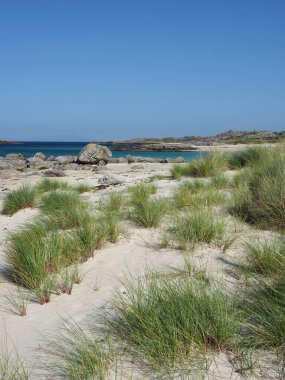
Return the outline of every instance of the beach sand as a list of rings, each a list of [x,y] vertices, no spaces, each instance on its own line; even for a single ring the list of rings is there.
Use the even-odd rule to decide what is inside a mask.
[[[80,325],[86,323],[91,314],[93,318],[111,307],[112,296],[115,290],[124,291],[121,281],[131,276],[135,278],[145,273],[146,269],[156,269],[161,270],[182,266],[184,261],[184,254],[180,251],[173,249],[167,249],[157,250],[156,246],[159,236],[159,230],[139,228],[130,222],[126,222],[127,234],[116,244],[109,243],[106,247],[97,251],[95,257],[82,264],[82,271],[86,274],[81,284],[74,286],[72,295],[53,296],[51,302],[42,306],[35,302],[28,302],[27,316],[23,317],[15,314],[9,309],[9,305],[2,297],[8,294],[12,294],[17,290],[15,285],[6,277],[7,272],[4,253],[9,232],[17,230],[26,222],[36,217],[38,213],[38,209],[24,209],[11,216],[0,215],[0,271],[2,275],[2,280],[0,284],[1,301],[0,314],[0,346],[8,345],[17,347],[19,355],[28,366],[33,367],[31,378],[36,380],[53,378],[47,373],[43,372],[42,363],[48,360],[41,348],[45,346],[48,339],[60,331],[65,321],[74,321]],[[100,177],[105,174],[112,174],[124,180],[124,184],[119,186],[112,186],[103,190],[83,194],[94,206],[111,191],[125,189],[129,186],[156,175],[169,175],[170,164],[110,164],[100,173],[95,173],[91,171],[66,171],[67,176],[56,180],[66,181],[71,184],[86,183],[92,186],[96,186]],[[235,280],[227,274],[226,269],[232,265],[240,254],[240,249],[233,248],[228,251],[226,256],[222,254],[220,249],[200,246],[192,255],[195,262],[198,266],[205,267],[210,273],[222,278],[230,286],[235,286]],[[1,172],[0,194],[8,190],[13,190],[23,183],[35,184],[42,180],[43,176],[39,170],[33,174],[16,172]],[[220,354],[212,364],[209,371],[208,378],[239,379],[240,375],[234,372],[232,367],[224,356]],[[158,196],[171,196],[179,182],[168,179],[164,179],[155,182],[158,187]],[[122,374],[116,378],[128,379],[132,372],[134,379],[142,379],[146,378],[143,372],[133,364],[127,362],[122,365],[126,375]],[[4,200],[0,200],[0,208]]]

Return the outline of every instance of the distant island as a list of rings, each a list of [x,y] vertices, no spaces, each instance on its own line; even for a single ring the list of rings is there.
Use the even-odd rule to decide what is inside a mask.
[[[276,143],[285,141],[285,131],[277,132],[256,130],[250,131],[239,131],[231,130],[212,136],[189,136],[179,137],[151,138],[137,138],[129,140],[96,142],[103,145],[112,145],[112,150],[119,150],[123,151],[128,149],[143,151],[180,151],[197,150],[199,146],[209,146],[223,144],[249,144],[272,143]]]
[[[17,144],[18,142],[4,140],[0,140],[0,144]]]

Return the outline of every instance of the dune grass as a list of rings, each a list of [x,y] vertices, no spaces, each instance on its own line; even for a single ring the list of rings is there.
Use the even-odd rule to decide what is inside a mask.
[[[125,200],[122,192],[116,191],[112,191],[114,192],[110,192],[107,197],[104,201],[100,203],[100,209],[105,212],[119,212],[123,207],[125,203]]]
[[[98,339],[90,330],[85,331],[73,322],[66,322],[65,327],[61,333],[50,340],[47,351],[52,359],[48,365],[55,375],[72,380],[80,380],[93,379],[104,380],[108,377],[109,369],[113,364],[115,360],[115,352],[111,344],[110,340],[106,338],[102,339]]]
[[[215,217],[213,213],[209,210],[199,210],[197,211],[193,211],[186,215],[181,216],[177,218],[174,227],[174,237],[178,242],[181,248],[186,248],[190,243],[190,246],[196,245],[196,244],[201,242],[206,243],[216,243],[224,237],[226,230],[226,225],[224,220],[220,218]]]
[[[227,154],[227,158],[230,170],[231,169],[239,169],[249,165],[255,165],[263,161],[265,155],[270,154],[270,148],[262,147],[258,147],[254,146],[256,147],[251,147],[233,152]]]
[[[150,198],[144,199],[135,201],[133,208],[131,211],[131,218],[139,225],[148,228],[153,228],[157,227],[161,223],[162,219],[165,214],[167,210],[167,200],[160,198],[148,199]]]
[[[153,275],[148,274],[145,278],[139,279],[137,283],[129,282],[125,284],[127,296],[117,295],[114,310],[111,315],[104,319],[108,330],[117,340],[125,343],[125,347],[151,367],[160,373],[174,374],[178,368],[195,367],[195,360],[210,350],[221,351],[234,348],[237,332],[240,325],[240,312],[235,306],[235,300],[224,293],[214,286],[210,286],[203,280],[195,280],[191,277],[179,276],[171,280],[169,276]]]
[[[30,371],[26,368],[17,351],[15,348],[9,349],[6,347],[0,351],[0,376],[1,380],[30,380]]]
[[[233,200],[233,204],[231,210],[232,213],[242,218],[246,221],[264,228],[283,229],[285,226],[285,151],[284,146],[273,149],[264,151],[262,161],[248,167],[236,181],[238,185],[234,193]]]
[[[54,180],[46,178],[47,179],[42,180],[36,187],[37,192],[40,194],[47,193],[45,192],[53,191],[61,189],[61,190],[65,190],[69,188],[69,184],[66,182]]]
[[[157,192],[157,188],[154,184],[150,184],[140,183],[130,188],[129,191],[131,195],[131,204],[134,205],[138,203],[141,203],[148,199],[150,195],[154,194]]]
[[[183,176],[202,177],[208,177],[215,176],[220,174],[228,168],[228,163],[226,155],[222,153],[216,152],[212,152],[198,159],[191,161],[186,164],[178,164],[174,165],[171,171],[172,178],[179,179]]]
[[[204,184],[199,188],[195,188],[195,185],[191,185],[187,183],[183,183],[177,190],[174,196],[174,202],[177,208],[190,207],[196,209],[205,207],[206,206],[210,206],[222,204],[225,202],[225,194],[212,188],[211,185]]]
[[[255,239],[247,242],[245,245],[246,256],[245,257],[245,262],[242,267],[249,275],[252,273],[266,276],[268,279],[279,275],[281,270],[285,273],[285,240],[282,236],[282,238]]]
[[[21,209],[29,207],[35,207],[36,203],[37,195],[37,193],[34,187],[27,185],[23,185],[17,189],[12,191],[5,197],[3,206],[2,210],[2,214],[7,215],[12,215]]]

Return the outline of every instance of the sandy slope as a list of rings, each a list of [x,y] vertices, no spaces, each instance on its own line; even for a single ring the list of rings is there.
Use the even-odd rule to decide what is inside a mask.
[[[49,304],[42,306],[34,302],[28,303],[27,317],[21,317],[12,313],[7,303],[3,299],[3,295],[13,292],[17,289],[5,276],[5,260],[4,255],[7,233],[18,228],[24,223],[37,215],[37,210],[28,209],[20,211],[11,217],[0,215],[0,270],[3,276],[3,281],[0,285],[1,302],[0,319],[0,346],[4,347],[6,334],[8,338],[8,344],[18,346],[19,354],[29,365],[35,366],[31,379],[50,378],[48,374],[41,375],[43,371],[37,367],[43,361],[36,358],[43,355],[39,348],[45,345],[45,340],[59,331],[64,319],[82,323],[86,322],[90,315],[95,316],[112,306],[111,301],[114,289],[124,290],[120,281],[130,275],[134,277],[144,273],[147,268],[165,269],[182,265],[183,261],[183,253],[173,250],[157,250],[154,245],[159,235],[158,231],[139,228],[128,222],[128,235],[115,245],[111,244],[97,252],[95,257],[82,265],[82,270],[86,275],[80,285],[75,285],[71,296],[66,295],[54,296]],[[125,184],[117,188],[121,189],[156,174],[169,174],[170,164],[109,164],[106,173],[115,174],[124,180]],[[219,249],[202,247],[194,253],[195,260],[198,265],[205,266],[210,272],[218,274],[222,279],[230,284],[234,281],[231,277],[226,275],[225,268],[229,267],[236,257],[238,250],[234,249],[228,253],[226,259]],[[25,173],[0,173],[0,189],[13,189],[23,183],[36,183],[42,179],[42,175],[29,175]],[[239,375],[235,373],[225,358],[221,355],[210,369],[210,378],[238,379]],[[72,183],[84,182],[96,186],[99,177],[105,173],[96,174],[90,171],[69,171],[67,177],[60,179]],[[159,195],[170,195],[177,183],[169,180],[156,181],[159,188]],[[84,194],[94,205],[109,191],[114,190],[111,188],[93,193]],[[145,378],[144,374],[135,369],[133,375],[133,379]],[[129,377],[131,372],[130,364],[125,364],[125,371]]]

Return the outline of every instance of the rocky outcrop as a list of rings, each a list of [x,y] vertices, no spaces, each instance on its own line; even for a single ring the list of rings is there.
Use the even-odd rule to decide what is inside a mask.
[[[79,154],[77,162],[81,164],[96,164],[100,161],[102,160],[106,162],[107,163],[109,159],[109,158],[113,157],[111,152],[106,146],[102,146],[94,143],[90,143],[83,148]]]

